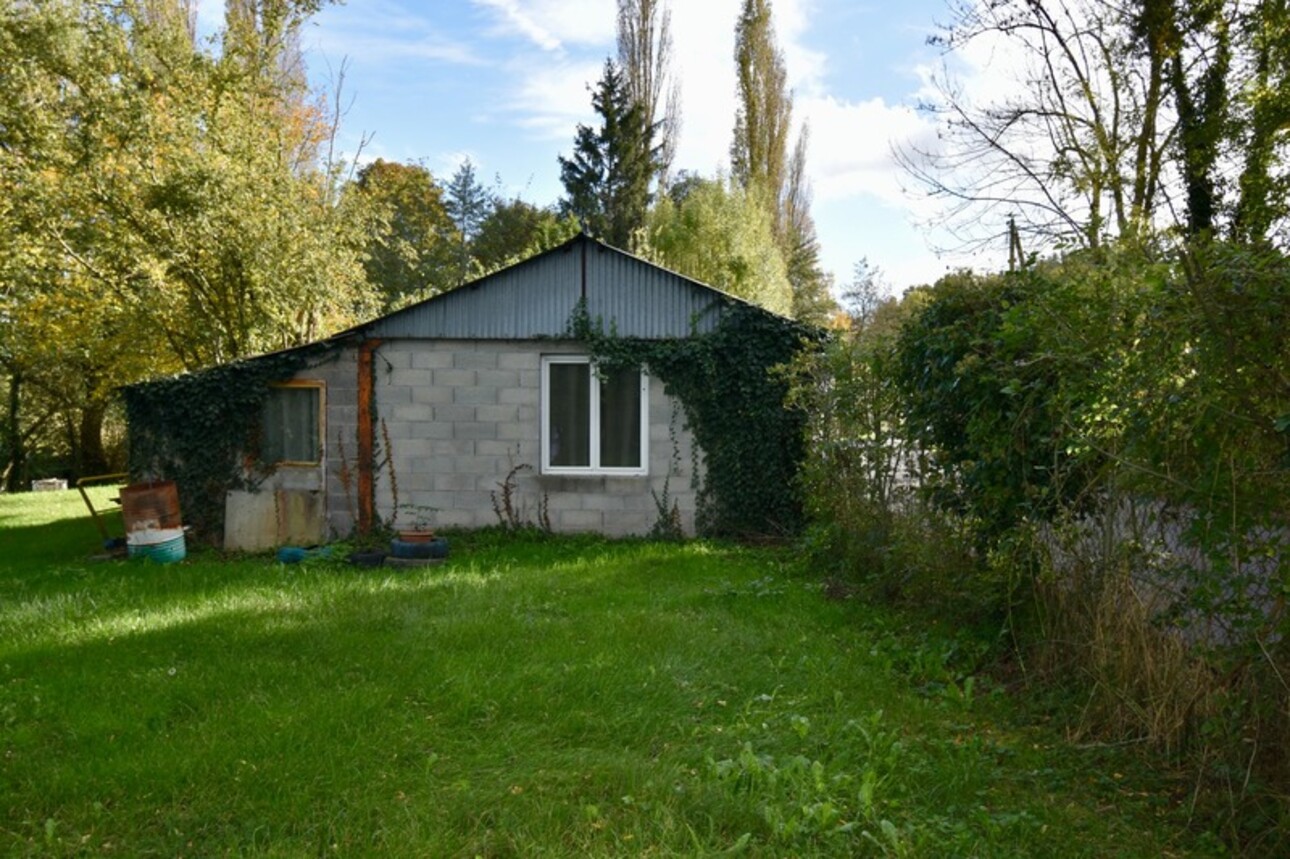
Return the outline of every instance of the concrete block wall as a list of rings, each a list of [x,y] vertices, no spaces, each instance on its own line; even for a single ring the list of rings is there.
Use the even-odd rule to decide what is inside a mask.
[[[492,501],[513,468],[526,466],[515,474],[514,508],[521,516],[536,522],[540,505],[545,505],[553,529],[562,532],[593,532],[616,536],[648,533],[659,518],[654,494],[676,503],[685,532],[693,534],[696,504],[694,444],[678,404],[664,393],[661,381],[652,379],[649,394],[650,423],[649,474],[644,477],[560,477],[540,475],[540,371],[542,355],[584,352],[576,343],[552,341],[401,341],[384,342],[375,352],[375,403],[390,440],[402,519],[408,519],[407,505],[435,508],[430,520],[439,527],[480,527],[498,524]],[[338,433],[343,433],[351,458],[356,430],[356,363],[352,349],[347,360],[337,361],[337,376],[328,376],[328,448],[333,448]],[[350,523],[343,493],[339,493],[338,465],[329,468],[329,501],[332,523],[341,534]],[[394,510],[387,472],[376,476],[376,502],[379,515],[388,521]]]

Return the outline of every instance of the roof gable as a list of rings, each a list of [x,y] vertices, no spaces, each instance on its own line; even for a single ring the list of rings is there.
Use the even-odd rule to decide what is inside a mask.
[[[573,312],[584,299],[588,315],[623,337],[646,339],[678,338],[711,331],[719,323],[723,308],[747,302],[581,234],[563,244],[521,262],[353,329],[367,336],[381,338],[532,339],[565,337]]]

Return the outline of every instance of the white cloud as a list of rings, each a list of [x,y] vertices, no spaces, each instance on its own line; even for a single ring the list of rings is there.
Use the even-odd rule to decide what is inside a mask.
[[[576,124],[593,121],[589,89],[601,76],[603,60],[615,52],[615,3],[611,0],[472,0],[477,6],[488,11],[496,24],[490,32],[492,38],[517,36],[533,44],[539,52],[518,52],[503,62],[505,84],[497,108],[507,114],[528,140],[544,142],[571,141]]]
[[[935,133],[927,120],[910,107],[887,104],[880,98],[859,102],[848,102],[828,95],[802,100],[802,114],[809,117],[811,128],[810,146],[808,150],[808,174],[818,199],[827,200],[864,195],[871,195],[889,204],[899,204],[905,201],[892,151],[895,144]]]
[[[422,60],[460,65],[482,66],[488,64],[470,46],[428,34],[420,35],[391,35],[376,29],[369,30],[361,27],[343,34],[331,29],[320,31],[311,42],[306,35],[305,48],[318,51],[325,57],[345,56],[357,57],[369,62],[374,58],[384,61],[410,61]]]
[[[561,52],[570,46],[596,45],[607,41],[612,42],[614,35],[614,4],[605,0],[473,0],[476,5],[493,12],[497,20],[497,32],[517,35],[530,41],[546,52]]]
[[[828,66],[826,54],[807,47],[804,40],[811,23],[820,13],[816,0],[780,0],[773,8],[777,40],[783,54],[788,84],[797,99],[822,96],[825,91],[823,81]]]
[[[603,60],[562,60],[537,66],[522,62],[512,63],[511,70],[516,82],[514,92],[503,107],[517,116],[517,124],[538,139],[571,141],[577,123],[590,124],[593,119],[589,89],[601,77]]]
[[[557,37],[541,25],[515,0],[476,0],[477,4],[492,10],[501,16],[502,30],[514,32],[532,41],[544,50],[553,51],[561,49],[562,43]]]
[[[675,167],[710,173],[726,165],[736,106],[736,79],[734,69],[734,26],[739,10],[740,0],[708,0],[702,3],[672,3],[673,73],[681,85],[682,126],[679,135]]]

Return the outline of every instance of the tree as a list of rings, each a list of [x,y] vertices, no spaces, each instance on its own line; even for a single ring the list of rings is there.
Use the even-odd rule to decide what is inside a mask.
[[[84,471],[101,468],[102,424],[112,387],[155,374],[195,368],[314,339],[370,310],[358,257],[359,235],[331,203],[332,177],[319,168],[314,155],[327,130],[323,115],[268,70],[282,40],[264,35],[294,33],[316,2],[262,4],[256,28],[225,35],[225,51],[216,57],[194,46],[189,6],[157,0],[129,0],[108,4],[71,1],[47,4],[8,4],[0,21],[0,49],[8,65],[0,81],[0,194],[9,203],[0,212],[19,264],[0,268],[0,311],[11,324],[4,346],[13,392],[39,391],[61,403]],[[238,44],[256,45],[256,63]]]
[[[659,264],[786,316],[792,313],[793,294],[785,262],[774,239],[769,208],[757,191],[722,179],[691,179],[686,182],[685,191],[678,203],[670,196],[664,197],[651,212],[645,255]]]
[[[577,221],[570,217],[562,217],[553,209],[533,205],[516,197],[508,200],[498,197],[493,200],[491,209],[481,223],[472,246],[474,267],[482,273],[488,273],[558,245],[578,233]]]
[[[1284,213],[1285,149],[1274,144],[1290,111],[1290,98],[1285,97],[1287,28],[1285,2],[1249,4],[1236,0],[1008,1],[958,6],[955,19],[935,41],[951,55],[979,42],[1017,60],[1020,70],[1014,91],[980,104],[945,72],[935,80],[938,97],[930,107],[940,124],[937,146],[900,148],[898,158],[913,182],[944,203],[941,219],[967,246],[997,239],[1013,215],[1030,248],[1101,247],[1110,239],[1148,240],[1160,229],[1176,225],[1191,237],[1226,229],[1245,238],[1265,238]],[[1244,160],[1237,183],[1226,178],[1233,164]]]
[[[819,245],[815,224],[810,212],[811,190],[805,175],[806,152],[810,129],[804,126],[798,137],[788,169],[786,188],[782,206],[784,222],[782,245],[793,293],[792,315],[798,320],[820,326],[824,326],[839,308],[830,293],[831,279],[821,268],[819,258]]]
[[[588,231],[614,246],[631,250],[636,232],[643,226],[651,200],[650,182],[658,163],[657,147],[650,149],[646,143],[652,133],[641,106],[632,100],[623,73],[612,60],[606,60],[602,76],[592,95],[592,106],[602,119],[598,129],[579,124],[572,158],[560,157],[561,179],[567,194],[563,209],[581,220]]]
[[[791,124],[792,98],[786,87],[786,75],[783,57],[774,40],[770,0],[745,0],[737,25],[735,54],[739,99],[730,154],[733,178],[745,187],[756,186],[765,190],[771,200],[777,235],[783,222],[780,206],[786,186],[788,144]]]
[[[92,198],[98,186],[121,171],[126,149],[139,140],[139,123],[123,121],[152,96],[142,87],[120,87],[115,77],[124,66],[139,70],[125,79],[132,84],[151,68],[142,61],[150,45],[184,47],[186,38],[174,38],[166,20],[136,26],[133,45],[119,22],[106,11],[71,2],[28,6],[9,6],[0,20],[0,53],[6,57],[6,73],[0,76],[0,199],[0,232],[6,236],[0,279],[0,315],[6,328],[0,346],[9,380],[7,448],[11,481],[19,482],[33,426],[62,424],[74,459],[90,473],[104,472],[100,427],[116,372],[127,376],[155,363],[174,368],[148,354],[147,337],[136,313],[93,274],[102,267],[103,237],[115,231],[114,219]]]
[[[830,280],[820,267],[818,241],[810,211],[811,193],[805,170],[809,132],[804,126],[788,156],[792,113],[792,94],[787,89],[784,59],[774,40],[770,0],[745,0],[737,25],[735,53],[739,98],[730,154],[734,179],[746,188],[756,189],[756,196],[766,202],[772,221],[772,234],[787,265],[793,292],[792,315],[804,321],[821,325],[836,308],[829,294]]]
[[[493,196],[477,181],[475,168],[470,158],[466,157],[459,165],[445,189],[447,199],[445,205],[447,213],[455,225],[464,242],[469,243],[475,239],[493,201]]]
[[[459,255],[460,235],[449,215],[441,190],[428,170],[421,165],[392,163],[379,159],[360,169],[353,189],[370,211],[373,227],[367,238],[364,266],[369,283],[382,294],[382,310],[388,311],[414,298],[424,298],[449,288],[460,281]]]
[[[473,244],[493,202],[493,198],[477,180],[474,165],[467,157],[460,164],[446,187],[446,211],[456,227],[458,240],[456,281],[461,282],[472,273]]]
[[[1232,217],[1232,238],[1249,243],[1276,237],[1281,248],[1289,246],[1286,200],[1290,200],[1290,176],[1287,172],[1285,142],[1290,123],[1290,4],[1283,0],[1268,0],[1252,7],[1242,7],[1242,15],[1237,22],[1237,44],[1245,46],[1245,59],[1250,72],[1237,86],[1233,99],[1235,150],[1244,153],[1244,162],[1237,182],[1238,198]]]
[[[931,108],[942,125],[937,149],[905,148],[898,153],[903,168],[920,184],[947,203],[946,223],[968,242],[994,239],[1004,218],[1016,214],[1019,230],[1029,238],[1028,246],[1061,242],[1096,248],[1110,230],[1130,235],[1152,220],[1160,194],[1168,129],[1163,129],[1164,82],[1163,55],[1153,47],[1154,58],[1141,75],[1133,73],[1131,45],[1109,5],[1101,0],[1077,5],[1060,1],[1053,3],[1010,2],[957,7],[957,18],[935,41],[949,51],[963,50],[975,42],[996,43],[1017,57],[1022,70],[1014,94],[979,107],[944,74],[935,80],[939,99]]]
[[[670,10],[658,0],[618,0],[617,30],[618,62],[626,78],[629,97],[640,106],[647,131],[642,142],[642,157],[649,158],[651,152],[656,153],[655,179],[659,188],[666,185],[675,154],[680,127],[680,94],[679,81],[669,81],[672,44],[670,25]]]

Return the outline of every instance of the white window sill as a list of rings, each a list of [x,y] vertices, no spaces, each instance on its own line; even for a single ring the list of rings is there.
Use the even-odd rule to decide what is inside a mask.
[[[644,469],[599,469],[550,467],[542,470],[542,476],[565,477],[602,477],[649,478],[649,472]]]

